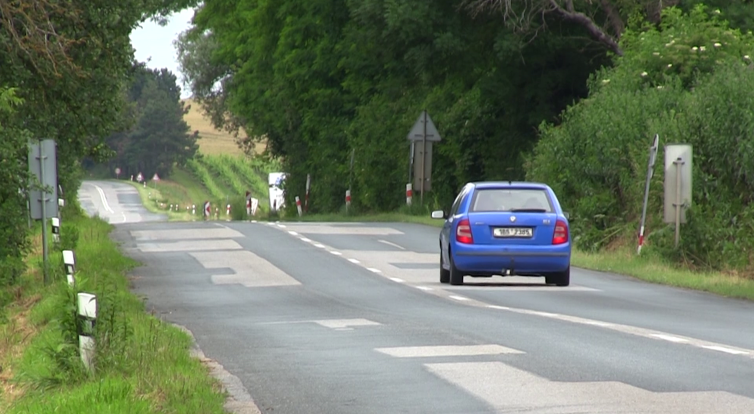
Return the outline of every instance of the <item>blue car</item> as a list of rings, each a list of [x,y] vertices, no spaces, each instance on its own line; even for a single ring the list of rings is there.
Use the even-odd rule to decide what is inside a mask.
[[[466,184],[457,196],[449,213],[442,211],[432,211],[432,218],[445,220],[439,239],[440,251],[440,282],[455,285],[462,285],[464,276],[481,277],[490,277],[494,275],[544,277],[547,284],[567,287],[570,283],[571,238],[568,217],[562,210],[556,195],[548,185],[540,183],[507,181],[503,182],[474,182]]]

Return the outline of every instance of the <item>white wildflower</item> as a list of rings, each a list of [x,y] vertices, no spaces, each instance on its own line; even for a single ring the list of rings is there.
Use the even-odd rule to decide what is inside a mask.
[[[648,75],[646,71],[642,72],[641,75],[642,77],[646,77]]]
[[[717,48],[721,47],[722,45],[719,43],[714,43],[714,47]]]
[[[657,89],[663,89],[663,87],[664,86],[661,85],[657,86]]]
[[[720,14],[722,12],[718,9],[717,9],[713,12],[716,14]]]
[[[605,79],[601,81],[603,82],[601,83],[606,84],[610,82],[610,79]]]
[[[698,49],[703,52],[704,51],[706,50],[706,47],[704,46],[702,46]]]
[[[694,46],[696,47],[692,47],[691,50],[691,51],[696,52],[698,49],[698,47]]]
[[[743,58],[747,60],[751,59],[750,58],[749,55],[745,55]]]
[[[653,52],[654,57],[655,56],[659,56],[661,54],[658,52]]]
[[[671,64],[673,63],[669,64],[668,63],[667,68],[671,68],[673,65]]]

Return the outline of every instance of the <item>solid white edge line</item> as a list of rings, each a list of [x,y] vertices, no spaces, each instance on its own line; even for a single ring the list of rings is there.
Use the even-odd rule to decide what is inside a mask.
[[[735,355],[746,355],[750,353],[743,351],[741,351],[721,346],[713,345],[704,345],[701,347],[709,350],[713,350]]]
[[[553,319],[558,319],[580,324],[602,327],[615,331],[653,339],[658,339],[678,344],[684,344],[704,349],[722,352],[733,355],[752,355],[754,351],[735,349],[720,345],[702,345],[702,342],[711,343],[691,338],[687,339],[664,333],[650,333],[649,330],[628,325],[617,324],[554,313],[522,309],[486,304],[486,308],[508,311]],[[325,248],[326,246],[304,237],[299,237],[301,240],[313,243],[316,247]],[[451,295],[448,297],[460,301],[467,301],[471,299],[457,295]],[[432,288],[424,286],[413,286],[418,289],[426,291],[433,290]],[[379,269],[368,267],[366,268],[373,273],[382,273]],[[347,258],[351,263],[360,264],[359,260],[351,258]],[[403,283],[403,279],[390,277],[390,279],[396,282]],[[330,251],[330,253],[340,256],[343,254],[335,251]],[[378,241],[393,245],[395,244],[382,240]],[[288,232],[295,235],[295,232]]]
[[[684,343],[688,342],[688,340],[670,335],[660,334],[651,334],[651,336],[671,342],[678,343]]]

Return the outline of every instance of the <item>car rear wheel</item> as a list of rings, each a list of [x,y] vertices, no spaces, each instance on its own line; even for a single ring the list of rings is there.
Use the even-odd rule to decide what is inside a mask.
[[[440,282],[443,283],[449,283],[450,277],[450,270],[444,269],[443,266],[444,262],[443,261],[443,256],[441,252],[440,257]]]
[[[546,284],[553,284],[557,286],[569,286],[570,282],[570,265],[565,271],[552,274],[546,276],[545,279]]]
[[[450,250],[448,255],[450,260],[450,264],[449,279],[451,285],[463,285],[463,274],[456,267],[454,263],[453,257]]]

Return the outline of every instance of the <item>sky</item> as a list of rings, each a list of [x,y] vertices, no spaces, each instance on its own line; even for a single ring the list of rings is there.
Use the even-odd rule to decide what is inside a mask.
[[[178,79],[178,83],[182,90],[182,98],[189,98],[188,86],[182,84],[183,76],[179,69],[177,57],[177,51],[173,44],[178,35],[190,27],[190,23],[194,10],[190,8],[170,15],[168,24],[163,28],[157,24],[148,20],[132,31],[130,38],[135,51],[136,60],[147,63],[147,67],[157,69],[166,68],[175,74]],[[145,61],[150,58],[149,62]]]

